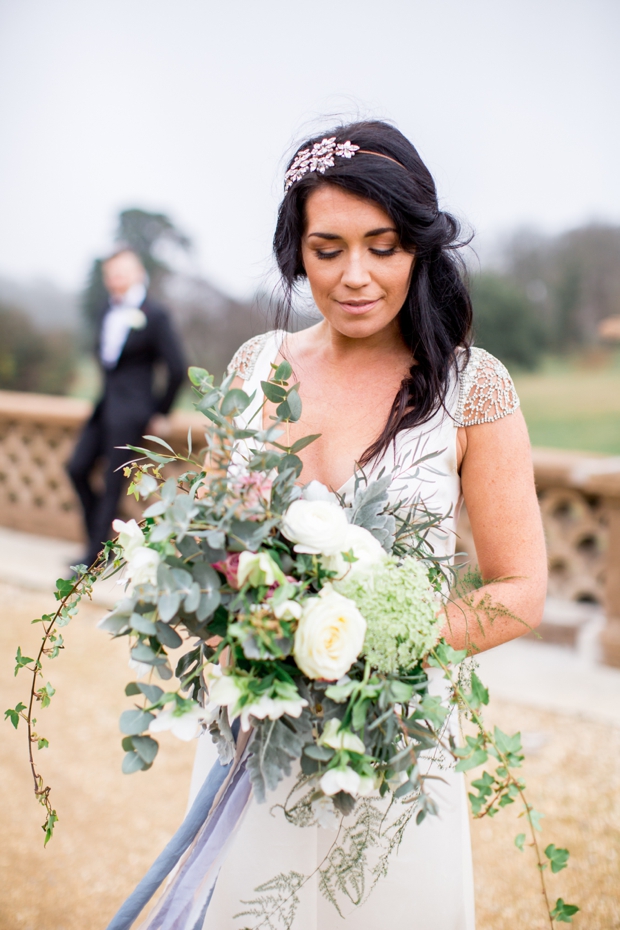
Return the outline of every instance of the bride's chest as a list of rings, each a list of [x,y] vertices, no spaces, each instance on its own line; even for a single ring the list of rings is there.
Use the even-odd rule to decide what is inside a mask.
[[[315,479],[335,489],[340,488],[351,476],[364,451],[380,436],[386,425],[394,399],[400,385],[400,379],[387,378],[382,384],[369,375],[368,379],[325,381],[306,377],[300,384],[299,393],[302,404],[302,414],[300,420],[285,427],[286,435],[279,440],[289,446],[305,436],[320,434],[320,438],[298,453],[304,465],[303,477],[305,482]],[[264,411],[263,424],[268,425],[275,414],[275,407],[269,403]]]

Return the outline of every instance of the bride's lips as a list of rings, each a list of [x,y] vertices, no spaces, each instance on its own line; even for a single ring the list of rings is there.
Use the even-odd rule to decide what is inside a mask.
[[[371,300],[347,301],[336,301],[345,313],[353,315],[361,315],[368,312],[376,307],[381,298]]]

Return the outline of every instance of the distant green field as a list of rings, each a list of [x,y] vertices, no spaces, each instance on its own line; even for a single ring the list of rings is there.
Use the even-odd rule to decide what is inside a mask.
[[[620,354],[605,354],[565,361],[550,360],[536,373],[513,373],[516,386],[533,445],[614,454],[620,454]]]

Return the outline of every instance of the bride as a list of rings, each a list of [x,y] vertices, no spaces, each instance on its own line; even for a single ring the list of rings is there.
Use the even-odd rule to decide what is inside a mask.
[[[399,497],[420,495],[432,512],[446,514],[434,541],[435,553],[454,556],[459,505],[466,501],[481,577],[489,580],[470,597],[448,603],[444,634],[453,647],[476,653],[515,638],[540,622],[546,587],[546,559],[526,428],[512,382],[503,365],[481,349],[469,348],[472,319],[471,303],[457,257],[458,223],[439,208],[434,181],[413,145],[393,126],[377,121],[353,123],[306,141],[289,165],[273,242],[287,297],[277,330],[252,339],[239,349],[231,364],[238,385],[251,394],[282,359],[288,358],[301,385],[302,420],[291,425],[290,441],[319,432],[321,438],[301,451],[304,484],[316,479],[350,500],[357,468],[371,476],[384,469],[394,475],[393,494]],[[364,818],[353,812],[340,828],[314,823],[301,828],[285,819],[282,807],[296,780],[294,772],[266,804],[252,803],[228,850],[203,927],[209,930],[277,930],[378,930],[386,926],[428,930],[474,930],[474,909],[470,838],[463,777],[436,758],[430,762],[440,814],[402,829],[404,805],[364,807]],[[299,333],[286,332],[293,288],[306,278],[322,321]],[[200,739],[192,786],[195,794],[217,756],[208,735]],[[260,402],[257,397],[240,419],[250,420]],[[431,677],[431,689],[442,694],[442,681]],[[262,413],[267,424],[273,410]]]

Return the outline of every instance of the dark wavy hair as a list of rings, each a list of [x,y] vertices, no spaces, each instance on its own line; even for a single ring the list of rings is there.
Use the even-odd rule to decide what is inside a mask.
[[[277,314],[277,327],[288,329],[296,285],[307,276],[302,261],[301,244],[306,222],[305,205],[311,192],[328,183],[379,205],[391,218],[398,231],[401,247],[416,254],[409,290],[398,317],[402,336],[416,361],[401,384],[382,433],[363,454],[360,464],[364,465],[385,451],[400,431],[427,422],[444,403],[451,370],[456,370],[458,346],[469,350],[472,321],[472,308],[466,281],[464,263],[456,251],[467,243],[460,240],[460,225],[453,216],[439,209],[434,180],[414,147],[398,129],[383,121],[362,121],[340,126],[304,142],[297,152],[325,138],[335,137],[337,144],[349,140],[363,150],[384,155],[389,158],[358,152],[350,159],[336,157],[334,166],[322,173],[310,172],[291,186],[280,205],[274,239],[274,251],[284,287],[284,297]]]

